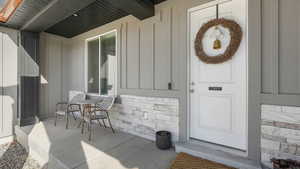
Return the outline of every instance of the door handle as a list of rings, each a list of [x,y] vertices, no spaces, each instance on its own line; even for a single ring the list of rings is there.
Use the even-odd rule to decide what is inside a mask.
[[[190,93],[194,93],[194,89],[190,89],[190,91],[189,89]]]

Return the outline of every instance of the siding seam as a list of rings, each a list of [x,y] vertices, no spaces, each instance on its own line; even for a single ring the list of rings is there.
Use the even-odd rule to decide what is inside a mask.
[[[122,34],[123,28],[123,23],[121,23],[119,36],[117,36],[117,38],[119,37],[120,46],[119,49],[117,49],[119,52],[119,61],[120,67],[119,65],[120,72],[119,70],[120,74],[119,72],[120,78],[120,83],[116,82],[119,84],[120,84],[120,88],[123,88],[123,76],[122,71],[123,65],[122,67],[123,59],[123,51],[122,53],[123,49],[122,43],[123,37],[122,39],[123,33]],[[118,43],[118,38],[117,41]],[[118,94],[118,91],[117,92]]]
[[[275,32],[274,41],[274,57],[273,64],[274,62],[273,73],[273,94],[278,94],[279,92],[279,40],[279,6],[279,2],[280,1],[276,0],[274,4],[275,8],[274,13],[273,17],[274,16],[273,20],[274,22],[274,34]]]
[[[126,44],[125,43],[126,47],[125,46],[126,53],[126,57],[125,61],[126,65],[125,63],[126,67],[126,74],[125,72],[126,75],[126,79],[125,77],[126,81],[126,87],[124,88],[128,89],[128,64],[127,66],[128,62],[128,57],[127,59],[128,53],[128,22],[126,22],[126,40],[125,38]]]
[[[3,39],[4,39],[3,33],[1,33],[1,39],[2,43],[1,46],[2,44],[1,58],[2,62],[1,65],[2,63],[1,70],[2,68],[1,72],[2,70],[1,75],[2,73],[1,78],[1,83],[2,87],[1,88],[2,92],[1,101],[2,105],[1,106],[2,111],[1,114],[2,118],[1,131],[3,134],[4,130],[4,107],[3,109],[4,105],[3,107],[4,104],[3,99],[4,101],[3,97],[4,93],[3,81],[4,81],[3,75],[4,76],[4,52],[3,54],[4,50],[4,43]]]
[[[169,85],[168,84],[168,89],[171,90],[173,89],[173,8],[170,8],[170,77],[171,89],[169,89]]]
[[[138,71],[138,89],[141,89],[141,29],[139,25],[138,30],[138,64],[139,62]]]
[[[61,80],[60,85],[61,85],[60,90],[60,101],[64,100],[63,99],[63,91],[62,93],[63,85],[63,71],[64,73],[63,68],[63,63],[62,65],[63,61],[63,51],[64,45],[62,40],[61,42],[61,52],[60,65],[61,69],[60,80]]]
[[[152,43],[153,47],[153,55],[152,53],[153,57],[152,60],[153,58],[153,84],[152,88],[154,91],[156,87],[155,86],[156,76],[155,72],[156,74],[155,69],[155,60],[156,54],[155,55],[156,50],[155,43],[156,38],[155,40],[156,31],[155,26],[156,26],[154,22],[153,25],[153,43],[152,41],[153,45]]]

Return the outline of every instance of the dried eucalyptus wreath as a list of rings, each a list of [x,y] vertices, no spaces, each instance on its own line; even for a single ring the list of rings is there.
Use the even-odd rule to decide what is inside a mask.
[[[233,55],[235,54],[239,47],[241,42],[242,36],[242,30],[238,23],[235,22],[235,21],[222,18],[220,19],[217,18],[208,22],[201,27],[197,34],[195,42],[195,52],[199,59],[206,63],[211,64],[215,64],[222,63],[232,58]],[[228,28],[230,33],[230,42],[227,48],[224,53],[219,55],[213,56],[208,56],[204,50],[203,47],[202,40],[204,36],[204,35],[209,29],[219,25],[225,27],[223,28]]]

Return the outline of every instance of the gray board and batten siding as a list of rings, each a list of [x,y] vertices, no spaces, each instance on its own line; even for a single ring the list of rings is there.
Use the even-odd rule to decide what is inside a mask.
[[[112,30],[117,30],[118,74],[118,95],[133,95],[157,97],[171,97],[179,99],[179,126],[180,140],[184,142],[187,138],[187,43],[187,9],[209,2],[209,0],[169,0],[156,6],[155,16],[142,21],[130,16],[125,17],[72,38],[68,39],[43,33],[41,43],[48,44],[45,51],[41,45],[41,51],[47,53],[41,60],[41,73],[46,79],[48,83],[42,89],[41,106],[44,102],[44,112],[50,113],[56,101],[67,100],[68,90],[85,90],[85,40]],[[297,45],[297,41],[290,32],[296,32],[297,24],[285,17],[296,17],[299,10],[294,10],[297,0],[291,0],[287,2],[283,0],[248,0],[248,53],[249,57],[248,64],[248,135],[248,158],[260,162],[260,103],[288,105],[300,105],[300,88],[297,84],[299,80],[298,51],[292,46]],[[45,56],[50,56],[51,50],[56,50],[56,57],[50,58]],[[281,14],[278,9],[285,12]],[[273,15],[277,11],[278,15]],[[291,42],[291,46],[286,45]],[[54,93],[50,92],[55,89]]]
[[[187,129],[187,66],[187,10],[210,1],[192,0],[187,1],[177,0],[169,0],[156,6],[155,16],[142,21],[137,19],[132,16],[128,16],[82,34],[70,39],[61,38],[56,35],[54,39],[50,38],[46,38],[46,41],[40,41],[49,44],[48,40],[52,41],[56,40],[60,41],[58,57],[55,62],[50,62],[46,59],[41,58],[41,63],[46,65],[43,75],[49,75],[53,78],[46,78],[48,82],[47,87],[42,90],[45,94],[41,99],[41,105],[46,106],[46,116],[52,115],[49,110],[54,108],[55,101],[63,100],[67,100],[68,90],[85,90],[85,40],[94,37],[112,30],[117,30],[118,75],[118,95],[132,95],[154,97],[175,98],[179,98],[179,141],[186,141],[188,136]],[[260,161],[259,137],[259,115],[260,109],[256,109],[259,104],[257,98],[253,99],[249,98],[249,105],[252,100],[252,111],[250,106],[248,110],[254,112],[249,114],[248,120],[249,127],[248,154],[248,158],[256,161]],[[50,52],[52,47],[47,45],[46,53]],[[56,89],[55,93],[51,93],[51,86]],[[54,72],[59,70],[63,72],[59,75]],[[255,93],[251,91],[256,89],[249,88],[249,93]],[[48,34],[42,34],[47,37],[52,36]],[[57,97],[50,97],[50,93]],[[251,70],[256,71],[257,69]]]
[[[73,77],[70,77],[72,73],[66,71],[65,67],[71,68],[70,72],[71,71],[75,72],[76,67],[72,67],[72,62],[70,63],[65,61],[69,55],[66,55],[66,50],[68,50],[67,46],[64,46],[64,39],[58,36],[50,35],[42,33],[40,36],[40,76],[41,80],[40,91],[40,99],[39,97],[40,103],[40,118],[44,119],[50,116],[52,116],[55,111],[55,107],[56,103],[68,99],[63,99],[62,94],[63,83],[69,82]],[[75,82],[71,80],[69,84],[80,83],[80,81]],[[73,66],[77,66],[78,63]],[[77,61],[78,59],[73,58]],[[79,88],[75,88],[76,89],[80,90]],[[76,77],[76,73],[74,76]]]
[[[49,45],[40,45],[45,58],[41,54],[42,76],[46,77],[47,83],[41,92],[41,103],[44,107],[44,116],[51,116],[52,114],[50,110],[54,109],[54,102],[62,100],[67,100],[68,91],[73,90],[85,90],[85,45],[86,39],[97,36],[112,30],[117,30],[118,74],[118,95],[132,95],[154,97],[175,98],[179,98],[179,141],[187,141],[187,78],[187,37],[188,33],[187,26],[187,9],[209,2],[211,0],[169,0],[155,6],[155,16],[142,21],[132,16],[125,17],[72,38],[68,39],[43,33],[41,37],[41,42]],[[249,86],[248,141],[248,158],[258,162],[260,161],[259,126],[260,122],[259,95],[259,80],[257,72],[257,58],[253,57],[249,60]],[[259,8],[249,12],[249,22],[257,23],[257,18]],[[249,56],[252,51],[258,57],[257,52],[257,41],[249,45]],[[49,52],[54,49],[58,51],[57,58],[49,58]],[[257,40],[255,27],[248,33],[254,35],[249,39]],[[258,5],[252,0],[248,2],[250,7]],[[54,47],[55,45],[51,41],[57,41],[58,46]],[[54,73],[59,70],[63,72],[59,74]],[[55,87],[55,93],[52,92]]]
[[[262,46],[261,57],[261,80],[261,101],[265,104],[270,104],[296,106],[300,106],[300,39],[300,24],[299,17],[300,1],[296,0],[262,0],[261,31],[262,31],[261,42]]]
[[[45,93],[41,100],[41,105],[48,106],[48,108],[44,108],[46,112],[50,113],[49,109],[54,106],[54,100],[67,100],[68,90],[85,90],[85,45],[86,39],[94,37],[112,30],[117,30],[118,75],[118,95],[133,95],[155,97],[178,98],[180,102],[180,126],[181,140],[186,140],[186,124],[187,76],[187,9],[200,5],[210,1],[192,0],[187,1],[177,0],[169,0],[156,6],[155,16],[141,21],[132,16],[128,16],[69,39],[67,39],[45,33],[41,35],[41,51],[45,53],[43,58],[41,58],[41,74],[46,77],[48,84],[44,85],[48,87],[40,92]],[[58,41],[59,47],[57,57],[53,63],[48,59],[49,53],[54,47],[52,41]],[[57,96],[53,101],[49,101],[50,97],[50,93]],[[50,92],[52,84],[56,90],[55,93]],[[63,71],[60,75],[56,75],[54,71],[58,71]]]
[[[300,1],[296,0],[248,0],[248,53],[249,57],[248,80],[248,134],[249,140],[258,145],[250,148],[250,144],[248,154],[252,156],[260,151],[260,140],[261,104],[265,104],[291,106],[300,106],[300,62],[299,37],[300,33],[299,28],[299,17]],[[256,157],[258,158],[261,156],[257,154]]]
[[[40,62],[39,57],[39,33],[28,32],[26,31],[20,31],[19,53],[20,63],[18,67],[19,69],[18,81],[19,81],[18,93],[19,103],[18,111],[19,117],[19,125],[22,126],[33,124],[38,120],[39,112],[39,90],[40,88],[39,71]]]
[[[13,125],[17,123],[18,95],[18,37],[19,31],[2,27],[0,27],[0,140],[13,136]]]

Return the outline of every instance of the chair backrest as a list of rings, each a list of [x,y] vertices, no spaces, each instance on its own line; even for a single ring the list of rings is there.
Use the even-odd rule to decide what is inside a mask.
[[[113,96],[98,96],[97,99],[98,102],[97,102],[96,106],[102,110],[110,110],[112,107],[114,103],[115,99],[115,97]]]
[[[84,92],[78,91],[69,91],[69,98],[68,102],[71,103],[76,103],[77,101],[81,101],[86,99],[86,94]]]

